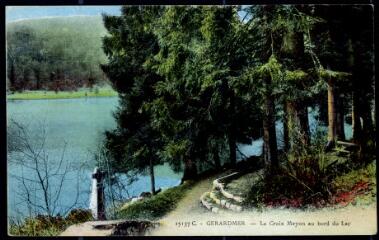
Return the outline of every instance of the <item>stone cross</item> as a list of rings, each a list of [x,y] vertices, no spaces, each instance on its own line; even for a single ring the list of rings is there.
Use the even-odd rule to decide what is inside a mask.
[[[105,213],[105,208],[104,189],[103,180],[105,176],[105,172],[96,167],[92,175],[92,179],[96,179],[96,191],[92,191],[98,196],[96,198],[97,206],[95,206],[95,211],[94,215],[96,219],[97,218],[96,220],[106,220]]]

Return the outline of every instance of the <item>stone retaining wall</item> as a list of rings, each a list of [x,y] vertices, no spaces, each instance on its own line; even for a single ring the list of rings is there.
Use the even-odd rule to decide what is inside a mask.
[[[214,202],[222,207],[229,209],[233,211],[240,212],[242,211],[242,207],[238,205],[231,203],[231,202],[224,199],[221,199],[217,198],[216,194],[212,191],[213,192],[210,192],[209,196]]]
[[[205,192],[205,194],[204,192],[200,198],[200,200],[203,206],[207,208],[209,210],[215,213],[218,213],[222,211],[217,207],[216,207],[211,203],[208,201],[207,202],[207,198],[208,198],[210,193],[209,192]]]
[[[240,172],[235,172],[233,173],[228,175],[214,180],[213,183],[213,187],[214,189],[218,189],[224,197],[235,200],[235,201],[240,203],[243,202],[244,199],[240,196],[234,195],[231,193],[226,191],[224,187],[227,182],[229,182],[234,179],[235,179],[242,175],[241,174]]]

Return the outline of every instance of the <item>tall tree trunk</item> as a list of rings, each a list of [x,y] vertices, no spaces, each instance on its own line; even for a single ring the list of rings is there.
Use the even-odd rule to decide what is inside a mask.
[[[213,155],[215,167],[216,169],[220,169],[221,167],[221,163],[219,153],[219,148],[217,143],[216,142],[215,147],[214,145],[212,152],[213,150]]]
[[[30,83],[29,74],[29,70],[24,70],[23,75],[23,80],[22,89],[25,90],[29,87],[29,81]]]
[[[289,148],[294,148],[298,143],[292,143],[295,139],[295,141],[300,140],[301,145],[308,145],[310,142],[309,124],[308,117],[307,105],[305,104],[303,99],[296,99],[292,100],[288,100],[288,103],[286,104],[287,118],[288,135],[290,143]],[[292,65],[293,70],[303,70],[304,68],[305,55],[304,38],[304,33],[300,31],[290,31],[284,36],[284,40],[282,45],[281,50],[282,57],[291,59]],[[299,83],[296,88],[302,89],[304,87]]]
[[[370,103],[368,102],[363,102],[362,105],[361,109],[363,110],[361,116],[362,114],[362,127],[361,156],[362,156],[364,161],[368,161],[368,157],[365,155],[369,153],[369,152],[373,152],[374,149],[375,137],[373,124],[371,116],[371,110]]]
[[[360,143],[360,139],[362,134],[362,130],[360,118],[360,114],[358,102],[359,102],[359,95],[358,93],[359,85],[357,77],[357,70],[355,66],[355,53],[352,40],[351,37],[348,41],[348,47],[347,49],[349,54],[348,61],[348,67],[353,69],[352,84],[353,89],[352,92],[351,116],[352,120],[352,131],[353,141],[358,144]]]
[[[356,90],[353,90],[352,109],[352,126],[353,140],[354,142],[359,144],[361,140],[362,133],[362,129],[360,117],[358,101],[358,98]]]
[[[228,140],[230,155],[229,153],[230,163],[233,168],[236,164],[236,134],[235,115],[235,98],[234,93],[235,92],[231,91],[230,102],[230,111],[231,122],[229,132]]]
[[[297,107],[297,108],[299,119],[302,136],[302,143],[305,145],[309,145],[310,143],[310,134],[309,125],[308,114],[308,110],[306,105],[301,103],[299,104],[298,102]]]
[[[184,171],[182,179],[182,182],[186,180],[188,180],[195,179],[197,175],[197,169],[196,164],[192,159],[188,158],[187,158],[184,163]]]
[[[154,195],[156,193],[155,188],[155,183],[154,168],[153,160],[151,157],[149,163],[150,172],[151,188],[151,193]]]
[[[266,166],[276,167],[278,166],[277,145],[276,135],[275,122],[275,116],[274,118],[275,109],[273,97],[271,94],[270,87],[271,83],[271,79],[268,75],[265,79],[265,86],[266,90],[264,96],[264,110],[263,123],[264,137],[263,135],[264,143],[264,157]]]
[[[36,89],[39,90],[40,88],[40,71],[38,70],[34,70],[36,81]]]
[[[236,164],[236,141],[235,134],[233,130],[231,130],[229,134],[228,142],[229,148],[229,153],[230,163],[233,168]]]
[[[208,159],[209,151],[208,145],[209,137],[208,135],[201,135],[199,139],[196,141],[198,142],[198,146],[196,147],[197,151],[197,154],[196,154],[199,158],[199,160],[198,169],[200,173],[207,169],[206,163]]]
[[[343,100],[340,96],[338,100],[337,98],[335,103],[336,105],[336,131],[337,139],[341,140],[345,140],[344,123],[344,105]]]
[[[287,105],[287,111],[288,117],[287,117],[289,137],[290,141],[290,150],[292,151],[299,150],[299,144],[305,146],[310,143],[309,130],[308,113],[307,108],[304,104],[297,101],[288,101],[286,105]]]
[[[375,138],[374,133],[374,129],[370,112],[370,104],[364,101],[363,102],[364,94],[355,88],[353,90],[352,119],[353,141],[359,145],[360,149],[358,153],[358,158],[363,161],[367,160],[366,155],[370,149],[373,149],[374,145]]]
[[[13,91],[17,90],[16,83],[16,73],[14,63],[12,63],[11,66],[10,74],[9,79],[9,84],[10,84],[9,88],[11,92],[15,92]]]
[[[328,141],[327,146],[329,147],[333,146],[336,139],[336,118],[335,99],[334,81],[331,77],[328,81]]]
[[[363,109],[362,114],[363,125],[362,127],[363,131],[369,138],[373,138],[373,131],[374,131],[372,118],[371,115],[371,107],[369,102],[363,103],[361,108]]]
[[[286,153],[288,151],[290,147],[289,140],[289,133],[288,120],[288,116],[287,105],[288,103],[286,99],[283,103],[283,133],[284,149]]]

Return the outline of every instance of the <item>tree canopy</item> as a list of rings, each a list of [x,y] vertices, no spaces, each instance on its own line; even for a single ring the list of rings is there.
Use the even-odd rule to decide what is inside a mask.
[[[285,5],[258,5],[239,7],[198,6],[194,7],[123,7],[121,17],[104,16],[104,23],[110,37],[104,38],[103,47],[109,62],[102,67],[116,90],[120,93],[120,107],[116,115],[119,128],[108,133],[107,142],[117,166],[125,166],[124,172],[136,169],[145,170],[155,164],[168,162],[177,170],[184,170],[184,179],[194,178],[198,172],[210,168],[217,168],[226,163],[235,166],[238,143],[247,143],[262,136],[264,141],[264,159],[268,168],[275,168],[279,162],[275,120],[282,120],[284,125],[284,151],[300,154],[301,147],[311,144],[308,116],[308,107],[318,106],[324,112],[325,102],[328,102],[329,143],[343,138],[340,130],[343,126],[345,117],[351,106],[355,109],[363,107],[362,91],[374,83],[369,71],[364,76],[365,85],[350,87],[363,67],[358,70],[354,64],[372,63],[372,41],[361,39],[360,34],[370,34],[369,25],[352,29],[341,20],[357,14],[369,13],[370,9],[363,7],[346,7]],[[364,118],[368,125],[356,121],[356,129],[373,127],[371,118],[356,110],[352,116]],[[356,94],[359,103],[351,102],[347,96]],[[354,138],[361,144],[365,145],[368,139]],[[373,96],[369,95],[365,102],[372,100]],[[339,10],[344,13],[334,17]],[[362,19],[362,24],[370,19]]]

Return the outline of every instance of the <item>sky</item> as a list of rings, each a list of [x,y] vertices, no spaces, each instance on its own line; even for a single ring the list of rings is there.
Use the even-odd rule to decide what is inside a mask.
[[[18,21],[19,20],[38,18],[56,17],[59,16],[70,16],[85,15],[89,16],[100,15],[104,13],[112,15],[121,15],[120,6],[27,6],[7,6],[6,9],[6,22]],[[245,16],[245,11],[241,11],[238,13],[241,19]]]
[[[119,15],[121,14],[120,10],[120,6],[27,6],[29,7],[23,6],[7,6],[6,9],[6,22],[18,21],[19,20],[38,18],[54,17],[61,16],[66,16],[85,15],[89,16],[100,15],[104,13],[112,15]]]

